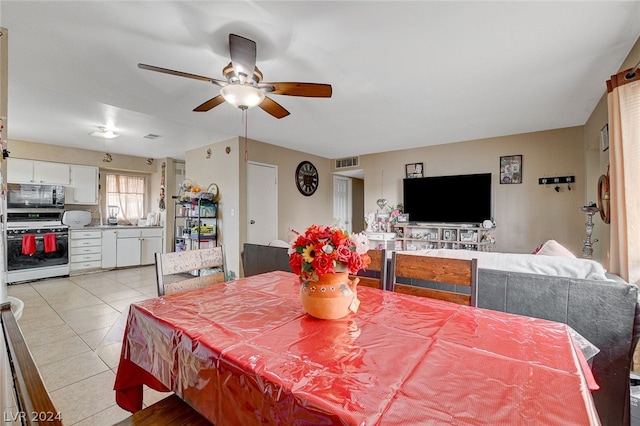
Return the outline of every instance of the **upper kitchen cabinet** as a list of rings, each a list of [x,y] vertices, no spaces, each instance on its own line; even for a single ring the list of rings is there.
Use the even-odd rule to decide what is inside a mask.
[[[65,204],[98,205],[98,186],[99,176],[98,167],[90,166],[70,165],[70,185],[66,188],[65,195]]]
[[[8,158],[7,167],[7,183],[14,183],[50,184],[59,185],[69,185],[70,175],[70,169],[68,164],[56,163],[14,158]]]

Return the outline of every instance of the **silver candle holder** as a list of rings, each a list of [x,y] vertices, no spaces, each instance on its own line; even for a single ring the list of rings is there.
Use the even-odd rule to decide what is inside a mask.
[[[592,218],[594,214],[598,213],[601,209],[594,204],[587,205],[580,208],[580,210],[586,214],[587,220],[585,224],[586,232],[586,236],[583,247],[582,252],[582,258],[592,258],[593,252],[593,243],[598,242],[598,240],[591,241],[591,238],[594,226]]]

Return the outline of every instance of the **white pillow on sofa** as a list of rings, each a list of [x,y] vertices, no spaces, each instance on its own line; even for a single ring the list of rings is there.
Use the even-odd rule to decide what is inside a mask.
[[[532,254],[537,255],[558,256],[565,257],[576,258],[576,256],[558,242],[554,240],[549,240],[544,243],[536,248]]]
[[[413,251],[405,251],[401,253],[426,256],[463,259],[477,258],[478,268],[513,272],[537,274],[562,277],[597,280],[610,280],[606,275],[606,271],[602,265],[595,261],[587,259],[556,256],[542,256],[530,254],[522,254],[446,249],[428,249]]]

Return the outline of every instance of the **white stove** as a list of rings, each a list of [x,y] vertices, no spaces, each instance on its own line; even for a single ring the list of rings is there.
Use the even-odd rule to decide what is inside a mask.
[[[60,211],[38,211],[20,210],[14,211],[8,210],[7,219],[7,282],[10,284],[25,281],[69,275],[69,247],[68,226],[62,224],[60,217]]]

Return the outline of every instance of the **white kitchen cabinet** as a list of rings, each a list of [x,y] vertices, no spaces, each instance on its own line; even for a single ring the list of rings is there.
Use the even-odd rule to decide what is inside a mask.
[[[7,182],[12,183],[27,183],[42,184],[69,185],[70,175],[69,164],[56,163],[14,158],[9,158],[7,165]]]
[[[159,228],[151,228],[149,229],[141,229],[141,265],[155,264],[155,253],[158,252],[163,253],[163,237],[162,239],[163,231]]]
[[[117,267],[117,258],[116,254],[117,246],[117,229],[106,229],[102,231],[102,269],[109,269]]]
[[[65,193],[65,204],[98,205],[98,184],[99,176],[98,167],[92,166],[70,165],[70,182]]]
[[[101,268],[101,260],[102,246],[101,239],[102,235],[100,231],[84,230],[70,230],[70,241],[69,245],[70,263],[70,271],[71,273],[93,269],[97,269]]]
[[[137,266],[141,264],[141,231],[138,227],[133,229],[121,229],[117,230],[116,253],[116,266],[118,267]]]
[[[7,183],[33,183],[33,160],[27,160],[9,157],[7,160]]]
[[[35,161],[34,162],[34,180],[40,183],[64,185],[68,185],[70,177],[69,172],[69,164]]]

